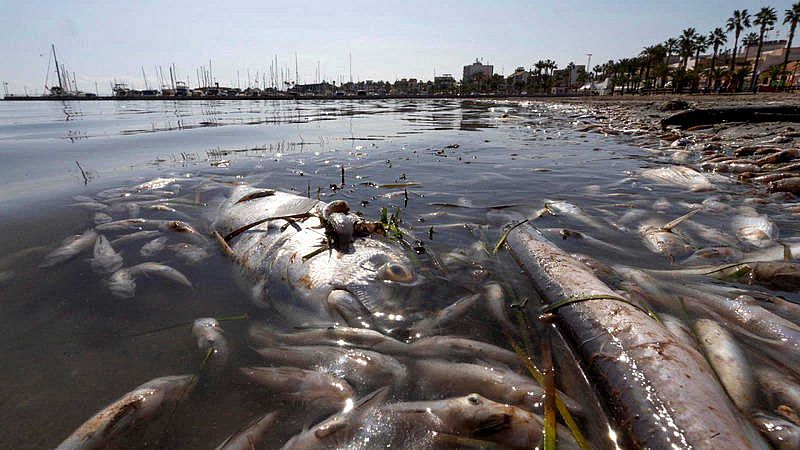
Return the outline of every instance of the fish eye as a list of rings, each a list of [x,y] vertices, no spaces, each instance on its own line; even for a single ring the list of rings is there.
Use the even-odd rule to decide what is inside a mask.
[[[478,405],[481,403],[480,399],[477,394],[472,394],[467,397],[468,402],[473,405]]]
[[[413,279],[413,274],[409,269],[402,265],[395,263],[388,263],[383,266],[381,270],[381,278],[386,280],[400,282],[411,282]]]

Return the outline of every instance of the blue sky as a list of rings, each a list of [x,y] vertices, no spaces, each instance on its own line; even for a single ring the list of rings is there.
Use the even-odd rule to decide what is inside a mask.
[[[50,43],[55,43],[60,62],[76,73],[80,89],[94,91],[95,81],[104,92],[113,78],[144,88],[140,66],[144,66],[151,84],[155,78],[155,66],[175,63],[181,80],[190,76],[192,85],[196,84],[196,68],[211,60],[215,78],[223,84],[235,84],[237,68],[244,86],[249,69],[252,78],[267,69],[276,54],[281,67],[289,67],[293,78],[297,52],[300,82],[314,82],[318,63],[323,77],[330,80],[349,80],[348,55],[352,54],[354,79],[433,78],[434,72],[460,75],[463,66],[480,57],[508,75],[517,66],[529,67],[538,59],[554,59],[561,67],[571,61],[584,65],[590,52],[593,64],[637,54],[644,45],[660,42],[691,25],[703,33],[723,25],[734,9],[748,8],[752,14],[765,4],[777,8],[780,18],[793,1],[703,0],[667,0],[541,1],[537,0],[451,1],[410,0],[401,2],[359,1],[213,1],[42,1],[0,0],[0,27],[5,38],[0,51],[0,80],[7,81],[12,92],[22,93],[25,85],[32,93],[41,91],[47,69]],[[779,25],[770,37],[785,36],[785,27]]]

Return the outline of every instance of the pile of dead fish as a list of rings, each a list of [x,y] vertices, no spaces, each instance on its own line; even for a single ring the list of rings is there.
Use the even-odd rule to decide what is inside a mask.
[[[235,188],[206,233],[182,220],[180,209],[193,207],[175,195],[181,185],[175,178],[157,180],[79,200],[81,206],[95,210],[98,224],[47,255],[42,265],[55,266],[93,249],[90,264],[115,296],[131,297],[139,275],[157,275],[188,288],[192,283],[176,269],[148,259],[168,249],[191,265],[222,249],[255,284],[254,299],[271,303],[288,321],[307,325],[287,331],[253,323],[247,342],[231,341],[216,318],[197,319],[192,327],[203,369],[197,374],[157,378],[139,386],[90,418],[60,445],[63,450],[109,447],[135,428],[176,412],[177,404],[188,401],[199,382],[234,378],[275,398],[304,405],[306,427],[281,421],[288,412],[268,410],[225,440],[219,448],[262,448],[277,429],[294,426],[296,434],[281,445],[285,448],[372,448],[390,446],[425,448],[479,447],[532,448],[542,445],[546,392],[528,369],[526,355],[466,336],[439,333],[466,311],[479,308],[496,329],[511,333],[504,289],[490,281],[478,292],[409,325],[409,339],[391,337],[391,323],[404,314],[397,293],[418,289],[423,281],[397,242],[365,229],[365,224],[342,200],[327,203],[269,189]],[[800,305],[786,298],[800,290],[800,239],[781,235],[776,221],[755,204],[730,194],[712,193],[701,202],[642,199],[588,209],[563,200],[546,200],[528,223],[514,228],[506,235],[509,251],[534,284],[537,294],[573,351],[610,418],[619,445],[632,448],[762,448],[797,449],[800,442]],[[714,176],[677,165],[631,173],[627,182],[677,185],[699,193],[716,189]],[[557,431],[559,448],[587,448],[568,425],[588,423],[587,402],[578,403],[572,390],[557,390],[554,396],[564,405]],[[663,264],[621,264],[632,248],[652,255]],[[235,348],[250,349],[263,364],[238,367]],[[114,247],[144,240],[136,257],[129,263]],[[141,218],[144,209],[165,215],[161,218]],[[538,317],[539,308],[530,301],[528,315]],[[121,212],[133,217],[112,217]]]
[[[643,115],[637,116],[628,108],[610,107],[578,117],[575,123],[577,131],[601,133],[608,135],[630,135],[644,147],[667,156],[678,164],[693,165],[700,170],[734,176],[741,180],[765,185],[769,192],[800,194],[800,149],[795,146],[795,139],[800,136],[795,124],[776,123],[751,123],[744,121],[707,123],[662,131],[661,123]],[[662,122],[668,124],[671,118],[667,117]],[[691,125],[677,120],[676,124]],[[776,120],[780,120],[781,115],[775,115]]]
[[[510,331],[503,288],[495,283],[484,284],[483,291],[463,298],[437,313],[425,316],[408,326],[409,340],[399,340],[386,333],[387,326],[399,320],[404,304],[395,305],[401,290],[418,287],[421,281],[399,243],[376,233],[342,201],[326,203],[284,192],[240,186],[233,189],[207,233],[216,237],[216,242],[196,231],[197,227],[178,219],[181,208],[193,207],[174,194],[182,188],[178,179],[158,179],[129,188],[107,191],[94,198],[78,198],[80,206],[96,211],[97,224],[80,236],[72,237],[46,256],[42,266],[54,267],[93,249],[90,265],[107,285],[111,294],[132,298],[138,275],[155,275],[190,289],[192,283],[176,269],[148,259],[170,250],[190,264],[204,260],[211,251],[223,251],[254,282],[254,301],[275,307],[289,323],[306,323],[302,331],[283,332],[254,323],[247,342],[231,341],[216,318],[197,319],[192,326],[202,364],[197,374],[161,377],[142,384],[97,413],[60,444],[59,449],[101,449],[132,438],[131,431],[177,413],[177,405],[189,401],[198,384],[230,379],[264,391],[271,399],[307,406],[306,428],[282,419],[298,411],[268,411],[230,436],[218,448],[263,449],[277,428],[295,427],[297,434],[283,444],[285,448],[371,448],[388,445],[446,448],[473,445],[520,449],[540,445],[544,429],[542,388],[524,367],[525,358],[512,350],[462,336],[443,334],[460,315],[482,307],[495,328]],[[564,392],[557,391],[558,399],[579,420],[585,420],[584,407]],[[237,367],[236,348],[254,353],[264,365]],[[558,425],[560,448],[579,448],[569,431]],[[138,255],[125,259],[114,247],[123,247],[128,255],[136,242],[140,242]],[[173,216],[162,219],[143,217],[145,210]],[[129,218],[105,217],[118,212],[129,213]]]
[[[545,216],[531,217],[534,221],[514,229],[507,238],[510,251],[535,284],[544,303],[551,306],[559,327],[571,343],[621,431],[621,441],[634,448],[715,448],[723,442],[738,448],[762,448],[799,449],[800,439],[800,305],[788,299],[800,291],[800,238],[779,237],[779,228],[771,218],[730,194],[709,195],[702,203],[678,202],[689,211],[671,220],[664,219],[664,211],[676,207],[667,199],[631,202],[620,215],[611,208],[598,207],[596,216],[567,201],[545,201]],[[685,168],[671,166],[639,172],[641,178],[705,190],[710,186],[704,174]],[[640,247],[663,257],[668,269],[619,264],[629,250],[613,243],[639,239]],[[576,252],[570,255],[552,243],[559,242]],[[552,219],[569,228],[545,227]],[[597,259],[586,254],[608,255]],[[724,223],[724,229],[709,223]]]
[[[128,188],[117,188],[98,193],[95,198],[78,196],[72,206],[93,212],[93,224],[83,234],[67,237],[60,246],[46,255],[40,267],[51,268],[73,260],[85,253],[91,253],[92,257],[87,260],[94,272],[104,278],[110,293],[120,298],[132,298],[135,294],[138,279],[142,277],[156,277],[192,289],[192,283],[183,273],[158,261],[170,255],[189,265],[197,264],[209,258],[211,249],[211,240],[180,219],[187,216],[178,209],[197,207],[190,203],[173,198],[177,192],[169,189],[180,189],[176,178],[160,178]],[[121,247],[127,252],[127,262],[120,252]],[[137,251],[133,247],[142,242]],[[146,213],[149,217],[142,217]]]

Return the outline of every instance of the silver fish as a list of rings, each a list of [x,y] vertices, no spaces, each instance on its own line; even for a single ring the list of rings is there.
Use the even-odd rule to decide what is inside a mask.
[[[269,432],[275,421],[279,412],[270,412],[258,418],[246,426],[229,437],[215,449],[218,450],[252,450],[258,448],[262,448]]]
[[[765,215],[750,216],[736,215],[732,223],[737,236],[742,241],[757,247],[765,247],[772,244],[778,236],[778,227]]]
[[[520,357],[514,352],[488,343],[454,336],[432,336],[419,339],[408,345],[405,355],[422,358],[433,358],[456,359],[463,361],[473,361],[496,362],[515,368],[521,365]]]
[[[202,318],[194,320],[192,331],[193,336],[197,339],[198,348],[206,354],[205,360],[213,373],[218,373],[224,369],[230,356],[230,349],[224,333],[218,321],[213,318]]]
[[[401,384],[407,377],[407,368],[394,357],[367,350],[319,346],[304,346],[302,347],[276,347],[257,349],[258,353],[267,360],[277,364],[294,366],[310,370],[316,370],[343,378],[357,388],[373,388],[380,385]]]
[[[176,178],[157,178],[137,185],[132,188],[138,191],[151,190],[163,189],[165,187],[174,183],[179,179]]]
[[[188,264],[196,264],[209,258],[210,256],[209,252],[203,248],[194,244],[184,243],[178,243],[167,246],[171,251],[175,253],[178,258]]]
[[[123,298],[132,298],[135,293],[136,284],[135,281],[136,277],[143,275],[156,275],[192,289],[192,283],[181,273],[175,269],[162,264],[150,262],[146,262],[128,268],[124,268],[117,271],[112,275],[109,281],[109,288],[114,295]]]
[[[151,239],[157,237],[161,235],[161,231],[151,230],[145,230],[139,231],[129,234],[125,235],[111,241],[112,245],[116,246],[139,240]]]
[[[110,222],[114,219],[109,215],[109,214],[101,212],[97,212],[94,216],[94,223],[97,225]]]
[[[94,230],[90,229],[79,236],[70,237],[65,240],[60,247],[45,256],[45,261],[39,266],[44,268],[51,267],[60,264],[73,258],[79,254],[90,249],[94,245],[98,235]]]
[[[714,190],[713,186],[708,178],[703,174],[695,170],[685,166],[675,165],[654,169],[647,169],[642,171],[641,177],[652,180],[663,184],[667,184],[688,189],[695,192]]]
[[[348,399],[354,398],[354,391],[348,382],[336,376],[322,372],[291,367],[247,367],[240,369],[241,374],[254,383],[276,393],[298,400],[301,404],[310,406],[317,414],[331,413],[344,408]]]
[[[374,414],[381,405],[386,402],[390,392],[388,388],[384,387],[376,390],[362,398],[355,404],[346,406],[343,410],[311,428],[291,438],[281,449],[286,450],[308,450],[324,448],[338,448],[350,442],[359,431],[363,431],[363,425],[365,420]]]
[[[407,307],[407,298],[421,279],[415,273],[408,257],[400,245],[393,241],[377,236],[355,236],[352,243],[346,242],[348,249],[320,249],[326,241],[324,228],[320,218],[331,205],[296,195],[274,191],[262,196],[258,195],[262,190],[240,186],[222,207],[212,228],[222,236],[226,236],[249,225],[260,223],[229,239],[233,255],[246,273],[255,279],[262,291],[262,298],[269,300],[289,320],[296,323],[343,323],[352,326],[372,326],[377,322],[401,315]],[[349,208],[344,202],[331,202],[345,211]],[[388,320],[394,327],[397,322]]]
[[[543,389],[532,379],[518,374],[510,370],[484,365],[465,363],[456,363],[431,359],[423,359],[414,362],[410,367],[411,372],[414,376],[416,388],[424,395],[440,395],[455,396],[464,395],[475,392],[493,400],[519,406],[533,412],[541,412],[543,408]],[[581,415],[583,410],[580,405],[565,394],[558,392],[559,396],[573,413]]]
[[[545,200],[545,207],[555,215],[562,215],[594,228],[602,229],[606,228],[596,220],[587,215],[581,208],[574,204],[564,201]]]
[[[94,271],[102,275],[110,274],[120,269],[123,264],[123,259],[121,255],[115,251],[105,236],[99,234],[94,246],[93,257],[91,260],[91,265]]]
[[[106,407],[84,423],[71,435],[58,446],[56,450],[90,450],[104,448],[117,437],[141,423],[151,421],[163,410],[168,410],[185,398],[196,382],[196,378],[191,375],[182,375],[157,378],[143,384]]]
[[[740,410],[746,413],[751,412],[757,392],[755,380],[748,361],[743,351],[735,341],[734,337],[719,324],[715,320],[701,319],[696,321],[694,326],[697,332],[698,340],[704,351],[710,363],[730,397]]]
[[[381,411],[395,421],[411,429],[421,427],[434,432],[481,439],[499,444],[504,448],[517,449],[526,449],[539,448],[543,437],[544,424],[542,418],[527,411],[510,405],[498,403],[474,393],[463,397],[432,401],[421,401],[390,404],[382,407]],[[562,449],[579,449],[566,428],[558,426],[558,446]]]
[[[339,327],[324,327],[315,329],[299,331],[292,333],[279,333],[262,326],[252,326],[249,331],[250,340],[260,347],[271,347],[284,345],[295,346],[319,345],[349,347],[371,350],[386,354],[407,354],[409,345],[377,331],[365,328]]]
[[[145,257],[149,257],[154,255],[164,250],[169,237],[163,236],[154,239],[145,244],[141,247],[140,252],[141,256]]]
[[[450,305],[436,312],[430,316],[412,325],[409,329],[410,336],[417,338],[437,334],[455,320],[462,317],[476,305],[481,298],[481,294],[474,294],[462,298]]]

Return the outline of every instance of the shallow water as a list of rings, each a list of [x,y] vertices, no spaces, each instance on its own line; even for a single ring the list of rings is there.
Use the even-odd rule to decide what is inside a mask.
[[[563,249],[590,255],[606,263],[658,269],[673,267],[669,259],[648,251],[636,230],[648,217],[668,222],[711,195],[723,195],[726,205],[750,204],[776,222],[782,237],[798,236],[800,225],[781,205],[752,203],[759,192],[716,178],[722,193],[694,192],[633,177],[643,168],[657,166],[652,154],[627,137],[610,137],[575,131],[575,123],[591,120],[591,111],[581,107],[531,103],[456,101],[361,101],[343,102],[58,102],[0,103],[0,272],[14,272],[0,287],[0,354],[3,359],[0,443],[4,448],[45,448],[55,446],[95,412],[134,387],[156,377],[198,372],[203,360],[189,329],[194,318],[248,315],[251,320],[222,322],[234,351],[232,366],[263,364],[248,347],[247,330],[250,323],[264,323],[289,332],[288,324],[273,310],[256,307],[232,264],[209,239],[200,242],[210,253],[209,259],[191,264],[169,249],[147,259],[139,254],[145,239],[116,246],[126,267],[148,260],[165,263],[183,272],[193,284],[192,290],[157,278],[139,280],[134,299],[112,297],[104,277],[94,274],[89,263],[91,250],[53,268],[40,268],[43,257],[68,237],[93,227],[95,212],[75,205],[75,196],[93,197],[111,206],[105,212],[117,219],[129,217],[128,203],[137,203],[141,217],[184,220],[206,236],[218,207],[234,183],[246,183],[329,200],[342,199],[375,220],[382,208],[399,212],[404,226],[426,251],[417,260],[431,281],[408,307],[407,319],[422,318],[494,280],[513,288],[519,298],[534,296],[531,286],[506,254],[488,255],[506,225],[543,207],[546,200],[565,200],[580,206],[593,221],[588,223],[564,215],[542,217],[534,222]],[[124,447],[212,448],[257,415],[276,409],[283,411],[269,448],[279,446],[310,420],[303,406],[228,377],[223,380],[204,380],[168,418],[119,444]],[[509,347],[501,331],[478,309],[445,331]],[[156,194],[178,213],[151,211],[131,187],[156,177],[173,177],[179,180]],[[588,397],[565,352],[557,343],[558,386],[578,399]],[[610,446],[601,417],[583,425],[597,448]],[[697,222],[730,232],[730,217],[708,214],[695,217]],[[593,245],[581,239],[561,238],[562,228],[581,231],[612,245]],[[622,231],[613,228],[628,211],[642,210]],[[413,399],[413,382],[395,395]],[[110,198],[107,193],[133,192],[131,198]],[[187,238],[167,234],[172,245]],[[529,330],[535,342],[542,325]],[[107,232],[110,240],[126,233]],[[346,186],[340,187],[343,166]]]

